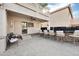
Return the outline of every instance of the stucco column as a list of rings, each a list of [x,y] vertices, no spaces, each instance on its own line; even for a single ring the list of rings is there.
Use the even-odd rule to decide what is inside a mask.
[[[7,33],[7,21],[6,10],[2,7],[0,5],[0,53],[4,52],[6,48],[6,37],[5,37]]]

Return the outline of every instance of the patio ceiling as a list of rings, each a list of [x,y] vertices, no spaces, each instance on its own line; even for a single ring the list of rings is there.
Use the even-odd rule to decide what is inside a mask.
[[[4,6],[4,8],[10,11],[12,11],[18,13],[23,14],[27,16],[27,15],[32,17],[37,18],[43,20],[48,21],[49,17],[40,13],[34,11],[19,4],[13,3],[7,4],[9,3],[5,3]]]
[[[45,20],[37,18],[30,16],[22,14],[15,12],[8,10],[7,9],[7,14],[18,16],[22,17],[20,16],[25,17],[27,17],[31,19],[31,21],[36,21],[43,22],[47,22],[47,20]]]

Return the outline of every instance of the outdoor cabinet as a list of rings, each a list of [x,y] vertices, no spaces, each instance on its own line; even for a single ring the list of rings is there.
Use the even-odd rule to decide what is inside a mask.
[[[3,53],[6,49],[6,39],[4,37],[0,37],[0,54]]]

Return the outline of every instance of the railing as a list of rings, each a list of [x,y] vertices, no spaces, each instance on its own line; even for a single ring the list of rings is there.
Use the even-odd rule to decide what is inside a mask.
[[[75,27],[50,27],[50,30],[54,30],[54,32],[62,30],[66,33],[67,32],[73,33],[75,30],[79,30],[79,26]],[[47,30],[47,27],[42,27],[41,29],[42,31]]]

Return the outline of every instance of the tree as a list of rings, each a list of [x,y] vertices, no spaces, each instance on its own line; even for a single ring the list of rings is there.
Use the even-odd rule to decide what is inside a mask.
[[[49,3],[39,3],[42,7],[46,7],[48,4]]]

